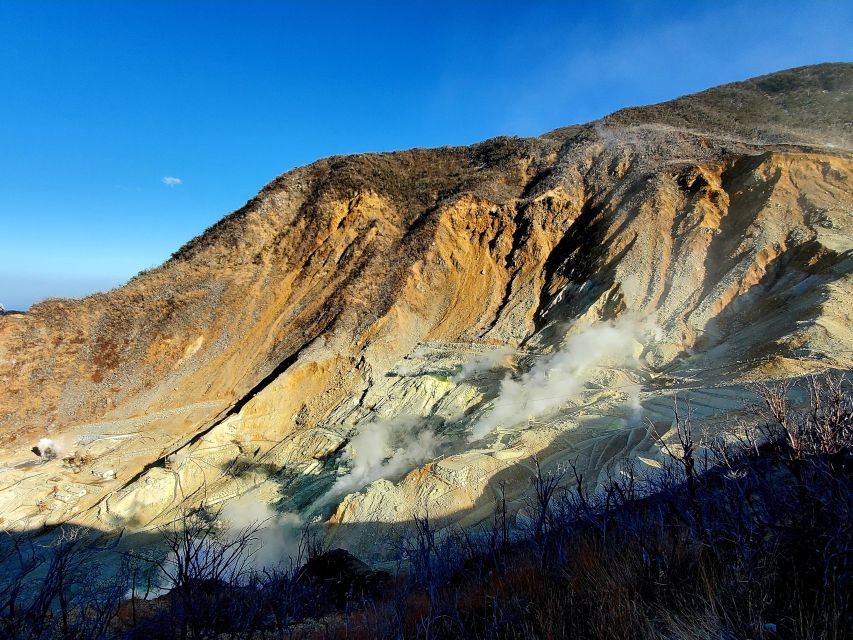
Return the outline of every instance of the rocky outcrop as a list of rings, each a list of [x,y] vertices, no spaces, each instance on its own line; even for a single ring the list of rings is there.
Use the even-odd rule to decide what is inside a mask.
[[[561,129],[534,139],[500,138],[472,146],[329,158],[280,176],[243,207],[176,252],[169,261],[111,292],[77,300],[51,300],[35,306],[28,314],[0,316],[0,444],[5,462],[1,503],[7,526],[26,527],[69,520],[102,528],[155,526],[182,504],[225,501],[250,491],[282,510],[328,521],[330,533],[359,548],[361,522],[403,523],[420,507],[446,522],[476,523],[489,510],[498,485],[521,504],[532,454],[553,467],[580,459],[593,479],[630,454],[653,462],[658,453],[645,416],[665,434],[672,388],[694,394],[700,416],[712,425],[737,406],[747,381],[851,366],[850,318],[853,181],[853,65],[822,65],[775,74],[649,107],[624,110],[592,124]],[[590,326],[632,314],[657,328],[623,367],[597,360],[566,400],[469,443],[472,426],[489,410],[507,375],[520,380]],[[360,463],[352,438],[369,426],[409,416],[408,431],[428,431],[436,440],[407,467],[338,495],[335,483]],[[60,459],[31,468],[27,451],[44,435],[91,456],[95,466],[116,471],[113,479],[64,468]],[[392,425],[380,465],[410,442]],[[85,485],[85,493],[60,491],[68,482]]]

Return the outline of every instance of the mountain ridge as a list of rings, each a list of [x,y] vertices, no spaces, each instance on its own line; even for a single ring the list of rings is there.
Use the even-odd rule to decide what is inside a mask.
[[[233,216],[238,217],[263,195],[272,191],[292,173],[326,162],[335,162],[350,158],[367,156],[392,157],[407,153],[469,149],[502,141],[532,140],[553,138],[562,141],[574,134],[587,131],[599,123],[605,126],[610,123],[624,125],[638,124],[626,116],[649,113],[650,120],[669,107],[676,107],[702,96],[714,96],[726,90],[735,90],[777,80],[791,78],[798,79],[802,73],[811,78],[820,71],[828,71],[817,78],[821,84],[833,87],[841,80],[846,79],[848,86],[853,75],[853,63],[823,63],[789,69],[723,85],[692,94],[688,94],[660,103],[650,105],[624,108],[591,122],[560,127],[532,137],[498,136],[472,145],[442,146],[435,147],[329,156],[282,174],[273,179],[242,207],[226,216],[177,250],[172,257],[180,257],[194,243]],[[853,148],[853,123],[847,122],[846,150]],[[853,109],[853,97],[847,97],[847,112]],[[791,141],[777,141],[784,143],[795,144]],[[776,141],[762,140],[767,144]],[[806,144],[810,141],[800,140]]]

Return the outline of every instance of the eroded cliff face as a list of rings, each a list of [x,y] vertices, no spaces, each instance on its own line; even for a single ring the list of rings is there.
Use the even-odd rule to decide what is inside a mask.
[[[103,529],[152,527],[169,520],[180,506],[231,500],[246,493],[281,510],[323,522],[335,542],[369,554],[376,523],[404,524],[421,508],[443,523],[474,524],[488,515],[497,486],[505,487],[519,519],[533,454],[548,468],[575,461],[593,482],[632,456],[653,467],[671,421],[671,391],[678,389],[692,398],[699,418],[713,428],[741,406],[745,382],[830,368],[851,369],[851,268],[853,192],[851,65],[826,65],[755,79],[530,139],[499,138],[475,146],[330,158],[282,175],[242,208],[181,249],[170,261],[113,291],[80,300],[43,302],[26,314],[0,317],[0,432],[3,460],[0,501],[5,527],[26,528],[67,521]],[[79,460],[32,465],[29,449],[40,437],[52,437]],[[510,391],[530,406],[486,419],[496,407],[512,407]],[[551,390],[537,395],[522,388],[525,384]]]

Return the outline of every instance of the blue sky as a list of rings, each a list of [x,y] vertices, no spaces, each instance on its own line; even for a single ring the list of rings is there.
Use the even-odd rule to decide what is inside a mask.
[[[327,155],[473,142],[500,134],[535,135],[563,125],[588,121],[624,106],[650,103],[775,70],[819,62],[853,60],[853,4],[846,2],[434,2],[250,2],[1,0],[0,5],[0,303],[19,310],[46,296],[76,296],[122,283],[137,272],[162,262],[180,245],[253,196],[265,183],[284,171]]]

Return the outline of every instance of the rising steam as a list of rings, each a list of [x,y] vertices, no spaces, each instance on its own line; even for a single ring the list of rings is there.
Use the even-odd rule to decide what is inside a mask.
[[[591,379],[595,368],[603,365],[620,366],[638,364],[635,354],[636,348],[643,343],[654,328],[651,323],[631,316],[625,316],[615,321],[597,323],[570,337],[561,349],[539,361],[532,369],[517,379],[507,376],[502,382],[498,397],[494,400],[492,410],[480,418],[475,424],[469,440],[474,441],[483,437],[499,426],[512,426],[532,416],[545,414],[556,409],[564,403],[579,396],[585,383]],[[638,389],[634,389],[629,394],[631,407],[638,408]]]
[[[500,367],[504,367],[508,366],[515,351],[512,347],[505,346],[478,354],[473,358],[465,363],[460,371],[454,376],[453,381],[458,383],[465,380],[473,375],[491,370]]]
[[[296,560],[299,555],[304,523],[298,514],[288,512],[282,513],[277,512],[268,504],[262,502],[249,493],[228,504],[222,510],[221,517],[231,532],[236,533],[243,529],[257,525],[261,527],[256,535],[257,541],[251,551],[250,565],[258,569],[275,566],[281,563],[287,564],[291,559]]]
[[[406,472],[433,457],[440,443],[440,439],[432,429],[422,427],[423,419],[412,416],[400,416],[385,420],[371,422],[360,426],[357,434],[351,439],[347,458],[351,465],[349,473],[338,478],[328,493],[327,498],[337,497],[359,490],[376,480],[395,476]]]
[[[41,457],[45,461],[54,459],[60,456],[64,453],[65,449],[64,441],[61,439],[55,440],[45,437],[40,439],[38,443],[32,450],[35,454]]]

